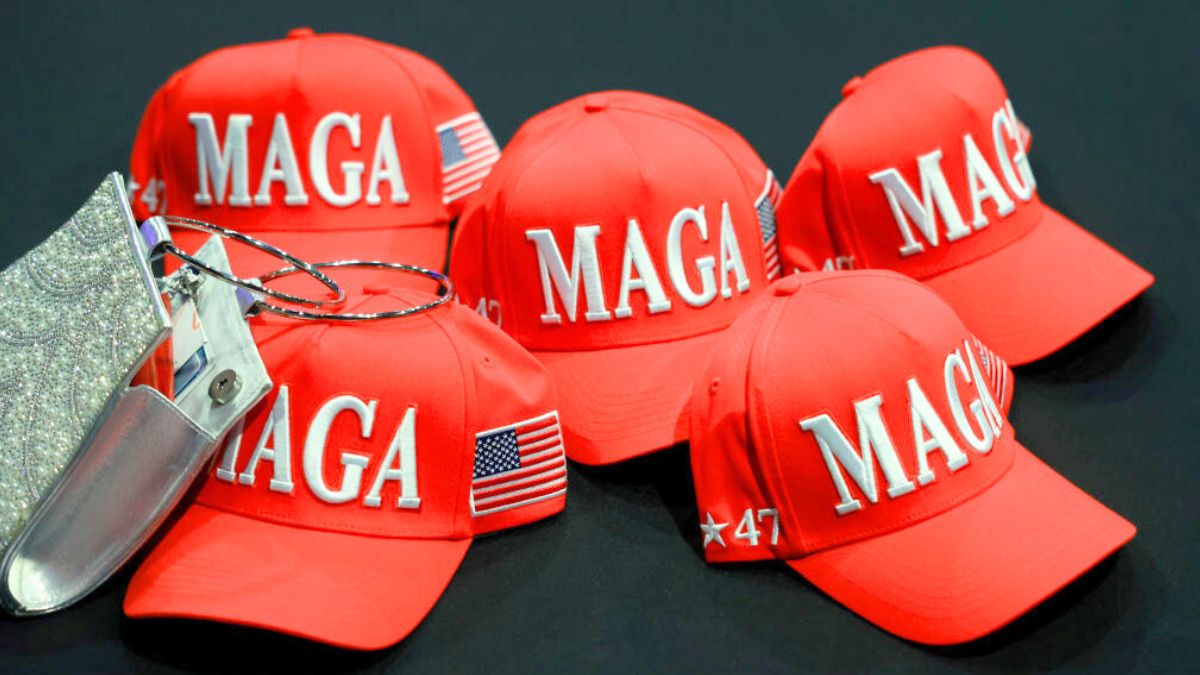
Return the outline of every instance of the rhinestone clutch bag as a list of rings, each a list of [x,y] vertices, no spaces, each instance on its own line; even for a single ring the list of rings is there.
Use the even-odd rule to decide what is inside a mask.
[[[134,223],[119,174],[112,174],[73,217],[48,239],[0,273],[0,551],[0,605],[15,615],[43,613],[63,608],[90,593],[136,552],[174,507],[216,447],[218,439],[271,389],[271,383],[244,319],[249,303],[235,287],[186,266],[164,280],[155,280],[149,261],[169,233],[149,233],[150,246]],[[168,394],[146,385],[129,386],[134,376],[166,340],[171,341],[171,373],[152,379]],[[196,255],[197,264],[228,274],[228,262],[221,240],[213,238]],[[166,368],[161,351],[153,366]]]
[[[0,548],[7,548],[103,416],[114,395],[127,383],[136,369],[169,335],[169,314],[159,294],[119,178],[111,175],[58,231],[0,273]]]

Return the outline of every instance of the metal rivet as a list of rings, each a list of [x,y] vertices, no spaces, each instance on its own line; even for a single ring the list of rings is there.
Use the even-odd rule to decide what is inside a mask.
[[[227,369],[218,373],[211,382],[208,391],[210,398],[216,403],[220,405],[225,404],[234,399],[241,389],[242,383],[235,370],[231,369]]]

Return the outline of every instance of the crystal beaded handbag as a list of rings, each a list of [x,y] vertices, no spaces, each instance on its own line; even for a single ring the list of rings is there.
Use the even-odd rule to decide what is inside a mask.
[[[0,575],[0,604],[13,614],[37,614],[61,609],[83,597],[110,576],[144,543],[177,503],[229,428],[269,391],[272,386],[244,319],[263,294],[316,306],[338,303],[342,290],[312,266],[260,242],[214,226],[197,227],[235,238],[278,255],[338,293],[338,301],[310,301],[281,295],[231,275],[221,240],[214,237],[194,257],[175,249],[163,221],[136,228],[120,175],[113,173],[59,230],[0,273],[0,548],[4,555]],[[130,382],[168,341],[174,352],[163,390]],[[151,258],[173,252],[188,264],[163,281],[154,277]]]

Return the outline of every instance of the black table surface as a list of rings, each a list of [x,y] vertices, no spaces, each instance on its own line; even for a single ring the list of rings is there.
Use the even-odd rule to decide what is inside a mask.
[[[608,88],[638,89],[681,100],[728,123],[746,137],[785,180],[847,79],[893,56],[924,46],[955,43],[973,47],[994,64],[1035,137],[1033,156],[1041,197],[1158,275],[1149,292],[1062,353],[1018,370],[1013,422],[1021,440],[1057,470],[1140,527],[1132,544],[1031,614],[984,641],[953,649],[928,649],[890,636],[853,615],[777,563],[716,567],[703,563],[685,447],[603,470],[571,466],[569,508],[554,520],[478,540],[442,599],[414,634],[394,648],[364,655],[250,629],[198,622],[128,620],[120,612],[128,569],[73,609],[37,619],[0,619],[0,672],[223,671],[227,670],[429,672],[969,671],[973,672],[1088,671],[1164,673],[1196,669],[1200,444],[1197,369],[1200,137],[1200,13],[1194,3],[938,3],[889,6],[840,2],[807,3],[481,2],[442,1],[229,3],[10,2],[0,3],[0,158],[0,264],[7,264],[64,220],[108,170],[126,170],[130,144],[147,98],[175,69],[220,46],[280,37],[291,27],[358,33],[418,50],[442,64],[472,96],[502,143],[526,117],[576,94]]]

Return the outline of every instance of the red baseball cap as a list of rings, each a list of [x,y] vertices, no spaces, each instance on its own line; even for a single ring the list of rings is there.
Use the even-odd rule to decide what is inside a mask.
[[[475,535],[524,524],[560,512],[565,506],[566,469],[552,385],[543,367],[509,337],[462,305],[452,304],[409,318],[349,323],[299,322],[270,316],[253,319],[251,327],[276,388],[223,443],[195,498],[150,553],[132,579],[123,605],[128,616],[206,619],[263,628],[352,649],[381,649],[406,637],[428,613],[449,582]],[[368,294],[348,301],[347,312],[373,312],[425,303],[432,297],[416,291],[368,287]]]
[[[1135,527],[1070,483],[1022,447],[1004,416],[994,384],[1003,362],[990,355],[947,304],[931,290],[908,277],[882,270],[793,274],[777,282],[726,332],[726,349],[712,355],[699,378],[693,395],[691,455],[706,560],[715,562],[780,559],[845,606],[889,632],[924,644],[966,643],[1004,626],[1085,572],[1134,537]]]
[[[981,56],[960,47],[933,47],[901,56],[846,84],[843,101],[828,115],[787,185],[778,213],[781,252],[786,269],[886,268],[903,272],[934,287],[954,308],[975,333],[1011,363],[1018,365],[1044,357],[1075,339],[1153,284],[1153,276],[1041,201],[1027,153],[1030,139],[996,73]]]
[[[132,152],[128,190],[137,219],[165,213],[206,220],[256,236],[310,261],[356,258],[393,260],[440,270],[444,267],[450,221],[458,216],[464,197],[477,189],[499,155],[499,147],[470,99],[441,67],[415,52],[354,35],[315,34],[311,29],[295,29],[283,40],[228,47],[208,54],[174,74],[155,94],[147,106]],[[237,271],[259,273],[278,267],[278,261],[239,245],[229,249]],[[184,230],[176,236],[187,247],[201,242],[203,234]]]
[[[764,252],[774,246],[773,201],[780,192],[774,178],[749,144],[727,126],[681,103],[641,93],[612,91],[578,96],[533,117],[519,129],[482,190],[469,200],[454,238],[450,265],[461,300],[497,323],[548,367],[558,386],[569,457],[587,464],[611,463],[671,446],[687,438],[686,407],[697,363],[717,341],[721,333],[767,284],[768,272]]]

